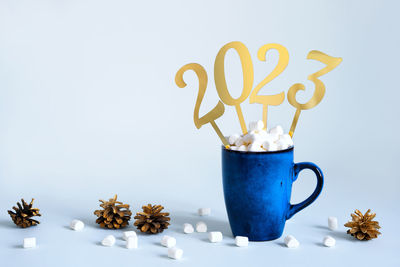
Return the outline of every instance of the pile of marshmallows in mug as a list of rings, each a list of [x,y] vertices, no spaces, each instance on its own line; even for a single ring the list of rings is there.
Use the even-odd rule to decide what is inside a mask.
[[[276,151],[283,150],[293,146],[293,141],[289,134],[284,134],[283,128],[279,125],[269,130],[264,129],[264,123],[261,121],[258,121],[249,123],[249,129],[248,133],[244,135],[234,134],[226,138],[230,145],[230,150],[243,151],[255,152]]]

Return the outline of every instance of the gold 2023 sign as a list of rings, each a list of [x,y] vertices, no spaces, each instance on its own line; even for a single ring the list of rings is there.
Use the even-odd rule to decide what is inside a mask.
[[[195,72],[199,81],[199,89],[194,111],[194,121],[195,125],[198,129],[205,124],[210,123],[225,146],[229,147],[229,144],[217,125],[215,121],[224,114],[226,105],[235,107],[243,134],[247,134],[247,129],[242,110],[240,105],[249,97],[250,103],[257,103],[262,105],[262,114],[264,125],[267,126],[267,122],[268,106],[277,106],[283,103],[285,96],[284,91],[274,95],[259,95],[259,90],[281,74],[287,66],[289,61],[289,52],[284,46],[274,43],[263,45],[258,51],[257,56],[260,61],[266,61],[266,55],[269,50],[276,50],[279,54],[279,60],[275,67],[261,82],[254,86],[254,73],[252,60],[248,49],[243,43],[236,41],[224,45],[219,51],[216,57],[214,65],[214,78],[216,87],[220,100],[215,107],[204,116],[199,117],[200,106],[205,94],[207,88],[208,78],[206,70],[200,64],[192,63],[184,65],[177,73],[175,79],[176,84],[182,88],[187,85],[183,79],[183,75],[186,71],[191,70]],[[287,96],[289,102],[296,110],[290,130],[289,134],[293,136],[301,111],[313,108],[320,103],[325,93],[325,84],[318,78],[337,67],[341,63],[342,58],[330,56],[322,52],[316,50],[312,50],[307,54],[307,59],[313,59],[325,64],[326,66],[320,70],[308,76],[308,80],[312,81],[315,86],[314,94],[308,102],[302,104],[296,101],[296,95],[299,90],[305,90],[305,86],[301,83],[297,83],[291,86],[288,91]],[[236,99],[231,96],[227,87],[225,76],[225,58],[226,52],[230,49],[234,49],[238,54],[240,58],[243,76],[243,87],[241,95]]]

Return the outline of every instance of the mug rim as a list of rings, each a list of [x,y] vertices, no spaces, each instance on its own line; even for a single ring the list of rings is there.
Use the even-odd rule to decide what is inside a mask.
[[[294,145],[291,146],[286,149],[282,150],[272,151],[264,151],[260,152],[250,151],[242,151],[227,149],[225,146],[221,145],[222,149],[228,152],[236,153],[249,154],[271,154],[284,153],[289,151],[294,150]]]

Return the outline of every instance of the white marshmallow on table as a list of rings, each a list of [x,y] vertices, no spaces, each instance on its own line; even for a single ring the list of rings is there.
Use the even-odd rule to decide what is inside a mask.
[[[169,248],[174,247],[176,244],[176,239],[173,237],[166,235],[162,237],[161,241],[161,245],[166,247]]]
[[[248,150],[247,147],[248,146],[242,145],[238,148],[238,151],[243,151],[243,152]]]
[[[201,222],[196,223],[196,231],[199,232],[207,232],[207,227],[206,223],[199,221]]]
[[[183,232],[187,234],[190,234],[194,232],[194,228],[191,224],[187,223],[184,223],[183,226]]]
[[[24,238],[23,243],[23,248],[35,248],[36,246],[36,239],[35,237],[32,237],[28,238]]]
[[[84,226],[84,223],[82,221],[78,220],[74,219],[76,220],[73,220],[70,224],[70,228],[76,231],[79,231],[83,230]]]
[[[328,247],[332,247],[335,246],[336,242],[336,240],[332,237],[328,235],[329,236],[326,236],[324,237],[323,242],[324,246]]]
[[[123,235],[122,237],[126,242],[128,238],[131,237],[137,237],[137,235],[135,231],[125,231],[124,233],[123,231]]]
[[[332,217],[328,217],[328,226],[330,230],[336,230],[338,227],[338,221],[336,217],[330,216]]]
[[[230,136],[229,135],[228,140],[229,144],[231,145],[235,144],[235,143],[239,138],[240,140],[240,135],[238,134],[234,134]]]
[[[242,236],[236,236],[235,238],[235,242],[236,246],[241,247],[248,246],[249,242],[248,237]]]
[[[223,238],[223,236],[221,232],[215,231],[213,232],[209,232],[208,236],[210,241],[210,242],[215,243],[221,242]]]
[[[278,146],[277,145],[274,141],[268,140],[266,141],[262,144],[263,148],[267,150],[268,151],[274,151],[278,150]]]
[[[129,249],[134,249],[138,248],[138,239],[137,235],[133,235],[128,237],[127,236],[126,243],[126,248]]]
[[[175,247],[171,248],[169,248],[168,251],[168,257],[174,259],[178,260],[182,258],[183,254],[183,250]]]
[[[211,214],[211,208],[199,208],[198,211],[198,215],[203,216],[207,216]]]
[[[264,128],[264,124],[263,121],[259,120],[260,121],[250,122],[249,125],[249,131],[260,131]]]
[[[279,125],[275,127],[271,129],[270,129],[269,133],[271,134],[275,134],[279,136],[282,135],[283,135],[284,132],[282,127]]]
[[[298,240],[293,236],[291,235],[289,235],[285,237],[284,240],[285,245],[289,248],[297,248],[300,244]]]
[[[103,239],[101,243],[104,246],[106,246],[110,247],[114,245],[116,241],[115,237],[113,235],[109,235],[107,236]]]

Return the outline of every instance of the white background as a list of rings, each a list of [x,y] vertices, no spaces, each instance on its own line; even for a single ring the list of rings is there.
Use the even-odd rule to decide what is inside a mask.
[[[400,187],[397,159],[399,146],[398,103],[400,95],[398,89],[399,6],[396,1],[91,1],[2,1],[0,5],[0,191],[0,254],[6,266],[55,266],[165,265],[176,263],[165,258],[166,250],[157,244],[162,236],[140,236],[141,245],[139,251],[129,251],[119,246],[105,249],[97,244],[109,231],[99,230],[94,223],[98,199],[107,199],[117,193],[122,201],[131,204],[135,213],[146,203],[163,204],[171,214],[173,226],[166,233],[178,237],[178,245],[185,250],[183,265],[260,265],[335,266],[339,264],[373,266],[379,264],[398,266],[400,259],[395,253],[399,219],[397,203],[400,199],[397,192]],[[193,123],[193,111],[197,90],[197,80],[193,74],[185,74],[188,87],[181,89],[174,84],[175,73],[182,65],[192,62],[202,64],[208,72],[209,86],[201,107],[201,114],[208,112],[218,101],[213,79],[213,65],[216,54],[225,43],[238,40],[246,44],[252,54],[256,85],[274,68],[278,58],[275,52],[268,53],[267,63],[256,58],[258,48],[267,43],[280,43],[289,49],[290,62],[284,73],[262,89],[261,94],[274,94],[285,91],[295,82],[303,82],[307,88],[297,99],[304,102],[313,94],[313,84],[305,79],[324,65],[305,58],[313,48],[343,59],[342,65],[322,78],[327,88],[324,100],[314,109],[302,112],[294,138],[296,161],[314,161],[325,173],[325,187],[319,199],[288,223],[284,235],[293,234],[301,241],[301,247],[295,251],[284,248],[281,240],[251,244],[247,249],[234,248],[224,207],[220,165],[220,141],[209,124],[197,130]],[[372,208],[382,226],[382,237],[370,242],[356,242],[346,235],[344,226],[332,234],[326,228],[327,216],[337,216],[341,226],[356,208],[363,210]],[[226,235],[224,243],[216,246],[204,241],[207,235],[186,236],[180,233],[181,223],[200,220],[194,214],[200,206],[212,207],[213,215],[206,219],[211,230],[220,230]],[[24,230],[15,228],[6,211],[22,198],[34,198],[43,215],[39,227]],[[242,82],[240,63],[234,51],[228,51],[226,59],[226,73],[229,89],[235,97],[240,95]],[[269,126],[281,124],[288,132],[295,110],[286,100],[281,106],[269,108]],[[294,185],[292,202],[301,201],[312,192],[316,179],[306,171]],[[241,132],[234,108],[227,106],[225,114],[217,122],[224,134]],[[262,107],[247,101],[241,105],[247,122],[260,119]],[[81,218],[87,225],[85,232],[75,233],[66,228],[73,218]],[[37,236],[39,248],[28,251],[21,249],[22,237]],[[337,238],[337,248],[329,249],[321,246],[321,239],[328,233]]]

